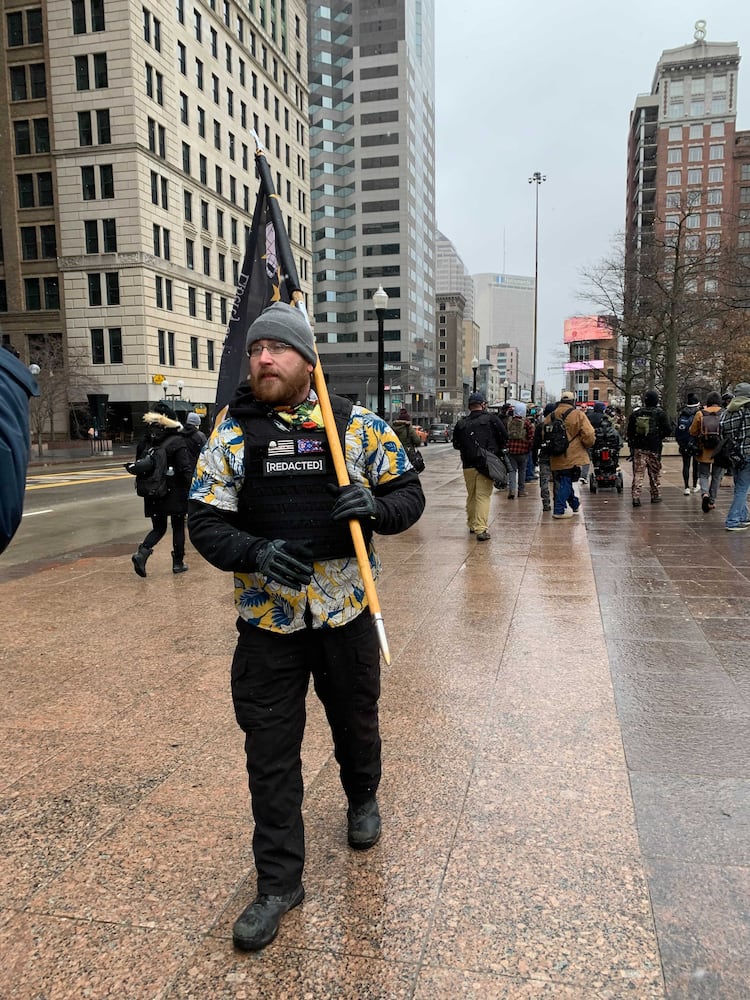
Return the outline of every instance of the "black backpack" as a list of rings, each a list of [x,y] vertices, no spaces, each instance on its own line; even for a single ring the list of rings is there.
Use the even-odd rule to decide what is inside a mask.
[[[168,460],[166,450],[163,444],[158,444],[149,448],[133,465],[133,470],[136,477],[135,486],[137,495],[146,498],[163,498],[169,491],[168,466]]]
[[[570,413],[574,411],[575,407],[570,407],[560,416],[553,415],[549,424],[545,425],[543,437],[543,441],[546,446],[549,455],[558,457],[566,454],[568,447],[569,441],[565,427],[565,421]]]

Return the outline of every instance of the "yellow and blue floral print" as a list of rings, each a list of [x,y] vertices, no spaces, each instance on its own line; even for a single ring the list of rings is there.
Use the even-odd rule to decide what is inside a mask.
[[[312,582],[303,590],[292,590],[258,573],[234,573],[235,605],[240,616],[254,626],[281,633],[288,633],[305,628],[305,612],[308,607],[314,627],[335,627],[345,624],[358,616],[366,605],[364,589],[356,558],[315,561]],[[345,434],[345,459],[351,482],[371,487],[388,482],[412,468],[397,436],[386,422],[370,411],[354,405]],[[241,427],[229,416],[216,427],[199,457],[189,497],[232,513],[238,510],[238,494],[244,482],[244,441]],[[369,557],[374,579],[379,575],[380,561],[371,542]],[[305,418],[319,420],[319,407],[306,411]]]

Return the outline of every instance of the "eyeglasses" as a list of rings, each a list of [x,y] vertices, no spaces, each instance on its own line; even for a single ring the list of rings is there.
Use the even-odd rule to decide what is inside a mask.
[[[277,341],[273,341],[266,343],[257,342],[252,344],[247,352],[249,357],[259,357],[265,349],[272,355],[276,355],[281,354],[292,348],[291,345]]]

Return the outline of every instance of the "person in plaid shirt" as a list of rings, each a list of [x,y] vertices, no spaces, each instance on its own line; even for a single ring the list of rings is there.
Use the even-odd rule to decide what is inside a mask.
[[[508,415],[507,425],[508,435],[507,450],[511,465],[508,482],[508,500],[514,499],[517,491],[518,497],[525,496],[526,469],[529,453],[532,449],[534,433],[534,425],[526,416],[526,404],[518,402],[513,404],[513,412]]]

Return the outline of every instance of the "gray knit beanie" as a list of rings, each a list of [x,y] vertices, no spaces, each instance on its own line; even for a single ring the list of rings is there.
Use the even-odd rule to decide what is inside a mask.
[[[282,302],[275,302],[263,311],[249,328],[246,340],[246,352],[254,342],[261,340],[273,340],[287,344],[296,350],[309,364],[316,365],[317,359],[313,334],[309,324],[300,310]]]

